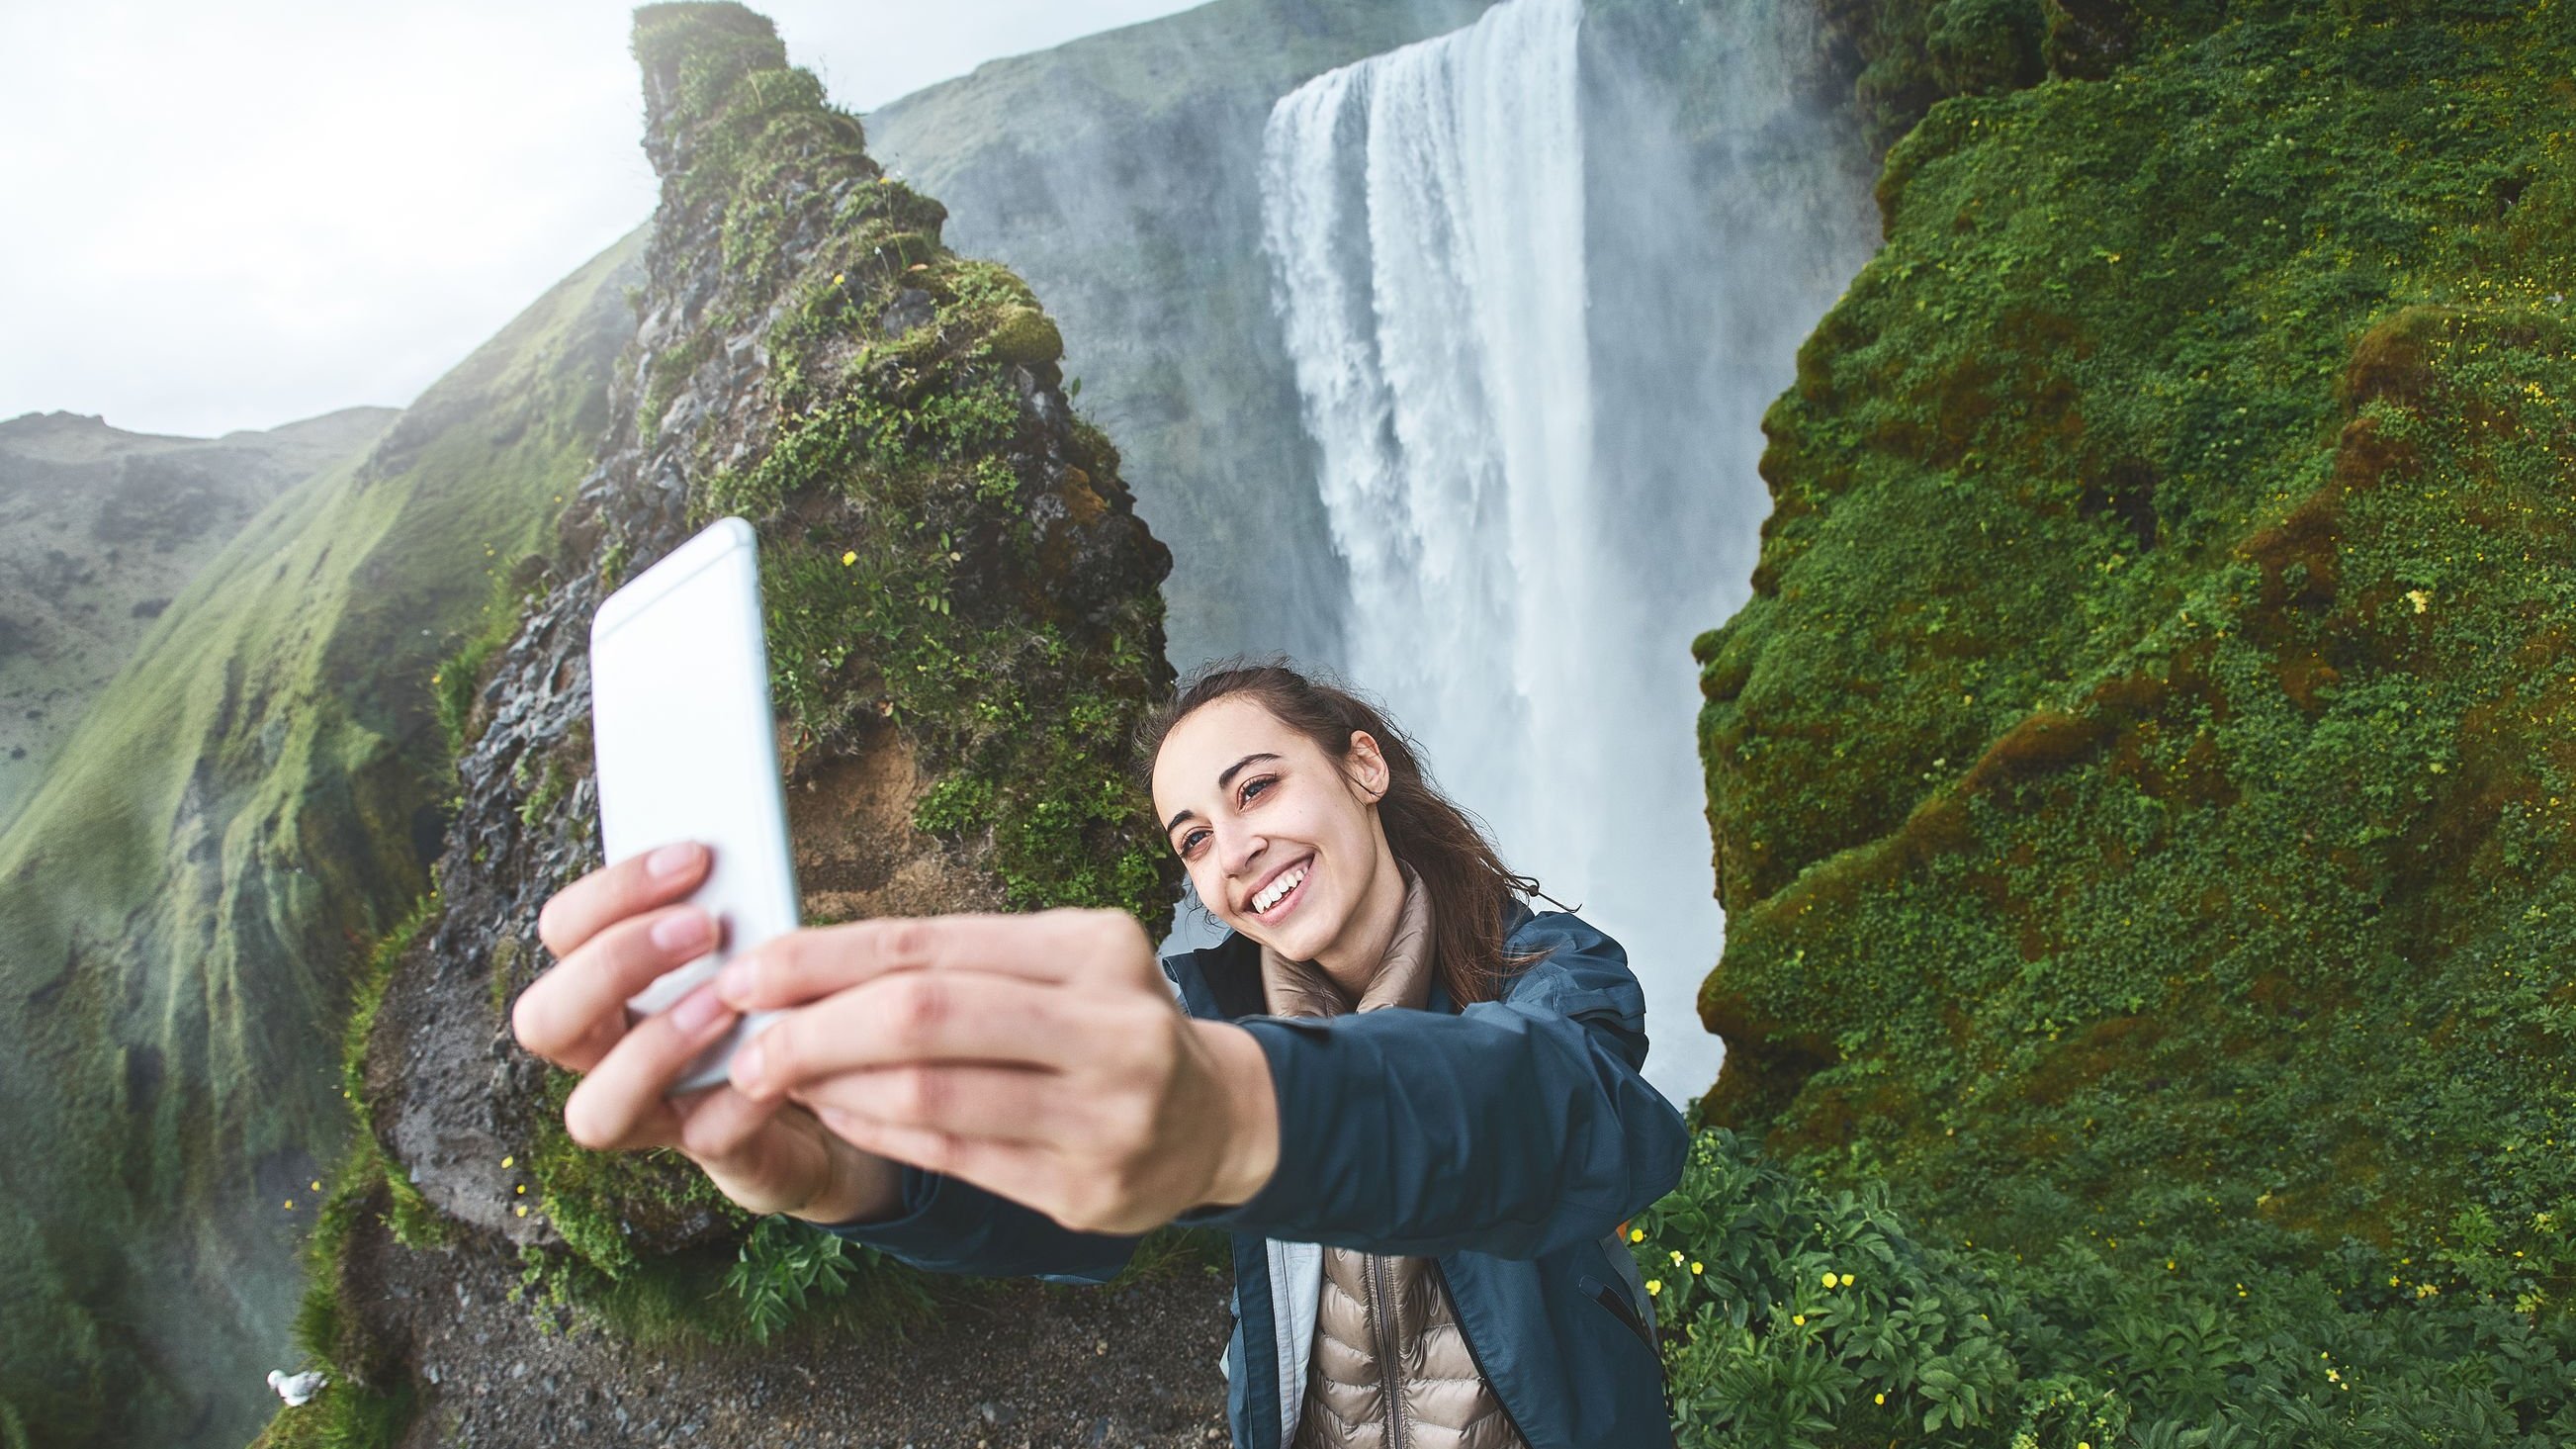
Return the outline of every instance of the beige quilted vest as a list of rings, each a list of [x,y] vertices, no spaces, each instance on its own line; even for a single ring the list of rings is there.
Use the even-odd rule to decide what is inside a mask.
[[[1387,1256],[1327,1245],[1309,1377],[1291,1449],[1527,1449],[1476,1367],[1430,1257]],[[1261,964],[1267,1008],[1273,1015],[1322,1016],[1393,1007],[1425,1009],[1431,980],[1430,901],[1420,880],[1406,868],[1407,890],[1398,927],[1374,978],[1355,1004],[1319,966],[1288,961],[1264,947]]]

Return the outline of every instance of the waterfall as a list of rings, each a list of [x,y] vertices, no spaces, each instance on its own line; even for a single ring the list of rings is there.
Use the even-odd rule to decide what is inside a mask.
[[[1577,48],[1580,0],[1509,0],[1469,28],[1322,75],[1278,103],[1264,137],[1264,236],[1275,265],[1282,325],[1318,458],[1318,486],[1350,578],[1346,667],[1418,736],[1444,787],[1488,822],[1510,861],[1571,903],[1596,894],[1616,814],[1612,711],[1622,702],[1618,641],[1636,637],[1621,600],[1595,471]]]
[[[1416,737],[1444,789],[1487,823],[1506,859],[1626,946],[1648,998],[1649,1079],[1677,1103],[1713,1081],[1721,1048],[1697,1022],[1695,992],[1723,945],[1693,730],[1698,699],[1687,640],[1741,605],[1767,497],[1754,472],[1761,407],[1791,380],[1794,347],[1865,254],[1866,175],[1806,159],[1835,153],[1786,77],[1797,22],[1761,5],[1729,19],[1727,84],[1664,103],[1653,85],[1583,75],[1582,0],[1504,0],[1470,27],[1319,75],[1275,104],[1263,137],[1263,238],[1322,499],[1348,578],[1342,666]],[[1694,173],[1676,136],[1715,117],[1725,162]],[[1617,250],[1608,275],[1590,275],[1587,241]],[[1585,143],[1586,114],[1613,133]]]

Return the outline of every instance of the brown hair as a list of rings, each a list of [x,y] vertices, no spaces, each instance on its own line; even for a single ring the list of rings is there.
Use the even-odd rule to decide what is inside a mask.
[[[1235,657],[1206,664],[1181,681],[1173,695],[1139,722],[1136,739],[1138,767],[1148,778],[1165,737],[1186,717],[1217,699],[1249,696],[1284,724],[1311,739],[1331,760],[1345,760],[1354,731],[1366,731],[1376,741],[1389,771],[1388,785],[1376,806],[1392,854],[1420,878],[1432,903],[1434,969],[1454,1004],[1496,999],[1511,973],[1536,957],[1504,955],[1504,913],[1514,899],[1540,894],[1537,880],[1507,869],[1477,821],[1438,790],[1423,767],[1415,743],[1378,708],[1353,691],[1309,677],[1283,659],[1253,660]]]

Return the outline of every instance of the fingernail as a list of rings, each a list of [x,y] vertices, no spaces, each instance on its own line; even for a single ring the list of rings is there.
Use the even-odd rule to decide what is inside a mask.
[[[702,987],[685,996],[672,1010],[673,1025],[684,1035],[695,1036],[721,1017],[729,1014],[729,1009],[710,987]]]
[[[716,989],[729,1003],[744,1004],[750,995],[755,973],[755,967],[751,958],[745,957],[730,962],[722,968],[715,982]]]
[[[654,945],[666,951],[674,952],[699,948],[706,944],[711,935],[711,924],[705,912],[695,909],[685,909],[658,920],[650,929],[649,936]]]
[[[758,1096],[763,1089],[760,1079],[763,1067],[763,1054],[756,1039],[737,1049],[730,1063],[730,1078],[736,1087],[747,1095]]]
[[[682,842],[659,847],[649,854],[646,863],[648,874],[655,879],[665,879],[679,875],[696,864],[702,847],[693,842]]]

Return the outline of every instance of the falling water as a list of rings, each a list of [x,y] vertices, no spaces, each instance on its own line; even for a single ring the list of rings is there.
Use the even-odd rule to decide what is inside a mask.
[[[1692,1001],[1722,942],[1692,729],[1697,693],[1686,640],[1742,602],[1753,537],[1768,500],[1752,473],[1760,405],[1788,382],[1791,350],[1849,269],[1832,247],[1746,249],[1736,274],[1704,255],[1600,288],[1588,272],[1581,0],[1505,0],[1471,27],[1320,75],[1276,104],[1264,134],[1263,221],[1284,337],[1316,455],[1317,485],[1349,577],[1343,665],[1419,738],[1445,789],[1487,821],[1508,860],[1625,944],[1648,995],[1649,1079],[1677,1102],[1713,1081],[1720,1047],[1698,1024]],[[1664,297],[1625,295],[1639,287],[1709,295],[1673,304],[1667,334],[1723,311],[1713,330],[1662,341],[1591,334],[1586,317],[1654,315]],[[1759,99],[1759,65],[1747,65],[1742,135],[1764,134],[1786,103]],[[1668,397],[1596,396],[1596,376],[1675,378]],[[1832,280],[1798,289],[1770,260],[1812,253]],[[1631,231],[1642,171],[1633,159],[1609,161]],[[1668,237],[1692,231],[1697,199],[1645,224]],[[1796,294],[1774,326],[1746,321],[1783,290]]]

